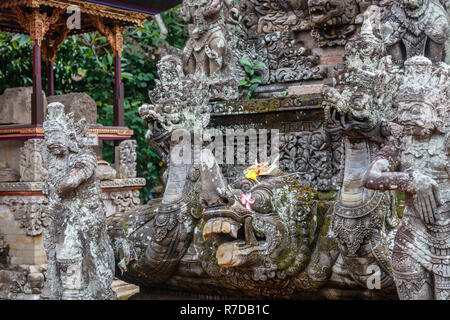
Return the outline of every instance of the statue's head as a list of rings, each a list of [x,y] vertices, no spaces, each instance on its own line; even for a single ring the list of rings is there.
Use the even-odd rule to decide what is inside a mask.
[[[424,4],[424,0],[400,0],[400,2],[404,8],[414,10],[419,8]]]
[[[64,105],[60,103],[56,102],[48,105],[46,119],[43,125],[45,133],[45,142],[48,152],[53,155],[59,157],[64,157],[70,152],[77,152],[84,146],[84,142],[89,126],[84,118],[76,123],[74,121],[74,114],[72,113],[66,114],[64,110]]]
[[[181,59],[173,55],[166,55],[158,62],[157,67],[160,80],[161,80],[162,84],[167,84],[183,77],[184,76],[182,64]]]
[[[404,127],[404,134],[420,137],[428,137],[436,130],[443,133],[445,130],[448,106],[448,100],[447,93],[449,89],[448,72],[448,68],[434,68],[430,60],[422,56],[419,56],[408,59],[405,63],[405,75],[396,99],[398,104],[398,123]]]
[[[416,18],[422,16],[425,12],[426,11],[429,0],[400,0],[400,4],[403,8],[407,16],[411,17],[412,18]]]

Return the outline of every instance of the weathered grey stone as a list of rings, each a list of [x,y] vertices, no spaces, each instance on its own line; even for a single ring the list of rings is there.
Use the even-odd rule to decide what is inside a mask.
[[[83,118],[90,124],[96,124],[97,120],[97,105],[95,101],[88,95],[84,93],[68,93],[70,94],[52,96],[48,97],[48,103],[58,102],[64,105],[65,107],[64,111],[67,113],[74,112],[75,116],[75,121],[78,121]]]
[[[0,161],[0,182],[14,182],[19,181],[20,177],[17,171],[9,167],[8,163],[5,161]]]
[[[107,234],[105,210],[101,200],[101,192],[99,179],[95,175],[95,170],[97,166],[97,159],[91,147],[84,144],[86,138],[89,124],[83,119],[75,123],[72,113],[68,115],[64,112],[64,106],[60,103],[53,103],[48,106],[48,112],[44,124],[46,149],[45,156],[48,172],[45,191],[48,197],[49,211],[52,222],[45,234],[44,244],[48,258],[48,269],[46,273],[47,281],[42,297],[53,299],[112,299],[116,298],[110,287],[114,277],[114,253]]]
[[[0,124],[31,124],[31,107],[32,95],[33,87],[20,87],[18,88],[7,88],[4,92],[0,97]],[[44,112],[47,104],[47,99],[43,91],[44,101]]]
[[[389,123],[391,138],[388,144],[382,148],[366,172],[363,180],[365,187],[377,190],[401,190],[405,192],[406,209],[395,239],[392,258],[392,265],[399,298],[406,300],[446,300],[450,299],[450,236],[450,206],[449,155],[446,151],[449,131],[448,123],[450,80],[450,67],[443,63],[435,68],[430,60],[422,56],[416,56],[405,61],[405,74],[396,98],[398,109],[397,123]]]
[[[98,162],[98,165],[95,171],[95,175],[101,180],[112,180],[116,179],[117,174],[116,170],[107,162],[102,160]]]

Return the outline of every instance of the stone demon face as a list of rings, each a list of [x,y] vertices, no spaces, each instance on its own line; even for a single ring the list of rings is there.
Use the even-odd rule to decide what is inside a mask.
[[[413,10],[420,8],[423,5],[424,1],[425,0],[402,0],[399,2],[403,5],[402,6],[408,9]]]
[[[226,183],[212,154],[209,150],[203,150],[201,172],[202,184],[201,203],[204,209],[203,214],[203,219],[206,223],[203,230],[203,235],[205,242],[212,237],[217,248],[215,256],[218,265],[223,268],[236,268],[257,280],[263,280],[275,276],[275,272],[283,272],[290,267],[293,274],[304,268],[309,258],[308,245],[313,238],[315,228],[311,213],[301,209],[298,199],[300,194],[292,191],[285,175],[278,168],[274,174],[265,176],[259,175],[256,180],[248,179],[239,180],[234,183],[232,188]]]
[[[65,132],[62,130],[55,129],[50,131],[46,132],[46,146],[49,152],[50,153],[55,156],[63,156],[67,154],[68,152],[68,139]]]
[[[308,5],[311,18],[311,22],[316,26],[323,25],[327,23],[332,23],[333,18],[340,16],[344,13],[345,5],[343,0],[308,0]]]
[[[420,137],[427,137],[434,131],[435,127],[435,123],[436,113],[434,109],[427,103],[418,101],[401,101],[399,104],[399,116],[398,120],[400,125],[404,126],[404,132],[408,135],[412,135]]]

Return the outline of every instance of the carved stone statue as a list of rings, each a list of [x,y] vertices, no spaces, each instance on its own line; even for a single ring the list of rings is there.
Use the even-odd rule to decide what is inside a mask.
[[[150,285],[164,282],[173,274],[181,259],[186,253],[192,239],[194,226],[201,216],[201,207],[198,200],[199,188],[199,168],[194,163],[195,154],[191,152],[191,137],[200,134],[209,121],[209,115],[207,103],[209,99],[209,88],[204,79],[198,80],[191,76],[184,76],[180,59],[174,56],[164,56],[158,64],[158,70],[161,81],[157,81],[156,88],[149,93],[153,104],[141,106],[138,113],[148,124],[147,140],[167,165],[165,189],[162,199],[152,200],[135,212],[128,212],[127,231],[115,240],[119,248],[118,256],[120,260],[118,264],[125,280]],[[184,160],[178,157],[184,153]]]
[[[88,123],[83,119],[76,123],[72,114],[66,115],[64,111],[64,105],[57,103],[48,104],[48,114],[44,123],[45,137],[45,161],[48,171],[48,179],[46,183],[46,192],[49,203],[49,212],[52,222],[45,234],[45,245],[48,258],[48,265],[46,286],[42,294],[43,298],[56,299],[115,299],[115,294],[110,288],[114,275],[114,254],[107,233],[105,212],[101,199],[101,193],[99,181],[95,174],[97,160],[92,148],[83,143],[87,137]]]
[[[319,200],[315,191],[303,185],[291,174],[286,174],[275,165],[263,165],[268,170],[260,170],[257,164],[247,170],[258,170],[257,181],[241,176],[229,184],[225,179],[211,151],[196,143],[196,134],[201,133],[209,120],[208,96],[209,91],[204,82],[183,74],[180,60],[172,56],[165,56],[158,65],[161,80],[150,94],[152,104],[141,106],[139,113],[149,126],[147,137],[161,154],[167,165],[165,189],[162,199],[153,200],[135,210],[124,212],[123,232],[115,236],[116,260],[121,271],[120,278],[147,288],[172,288],[205,294],[257,297],[299,298],[303,296],[324,298],[351,297],[369,298],[381,295],[391,295],[382,276],[382,290],[370,291],[364,281],[370,281],[370,271],[367,277],[359,279],[355,275],[359,270],[341,266],[337,273],[333,271],[339,255],[338,245],[330,235],[331,213],[328,202]],[[375,197],[369,207],[382,216],[381,197]],[[179,156],[188,154],[183,163],[175,161]]]
[[[381,22],[381,33],[388,50],[388,53],[392,56],[395,63],[401,64],[407,59],[419,55],[425,56],[434,62],[439,62],[444,60],[445,56],[445,43],[449,36],[449,14],[439,1],[435,0],[401,0],[392,3],[388,12],[383,18]]]
[[[398,86],[398,72],[388,57],[384,57],[385,51],[382,41],[373,35],[372,19],[377,12],[374,6],[365,12],[365,20],[360,34],[350,39],[346,46],[343,69],[337,73],[337,87],[325,89],[323,106],[327,117],[334,126],[331,130],[343,131],[345,163],[343,184],[334,208],[332,229],[339,244],[342,260],[341,265],[345,265],[356,274],[356,280],[363,284],[365,279],[371,272],[370,266],[380,267],[384,287],[394,287],[390,260],[393,238],[398,222],[397,214],[395,209],[396,199],[395,194],[374,192],[363,187],[362,177],[380,146],[385,140],[384,123],[395,118],[395,110],[392,105],[392,99]]]
[[[433,299],[448,300],[450,296],[450,214],[449,127],[449,117],[450,68],[446,63],[434,68],[430,59],[418,56],[407,60],[405,64],[405,76],[397,96],[398,116],[398,124],[391,123],[390,128],[392,138],[386,146],[382,148],[366,172],[363,182],[367,188],[379,190],[401,190],[405,192],[406,209],[395,239],[392,260],[395,281],[400,299]]]
[[[181,14],[183,18],[188,25],[189,33],[189,38],[183,52],[183,64],[185,73],[194,75],[197,77],[205,76],[210,78],[223,79],[232,77],[232,71],[234,59],[229,43],[228,33],[224,21],[224,0],[184,0],[181,10]]]

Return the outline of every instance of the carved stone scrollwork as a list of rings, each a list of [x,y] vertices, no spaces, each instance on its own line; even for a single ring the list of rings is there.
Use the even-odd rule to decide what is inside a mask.
[[[311,132],[295,132],[280,136],[280,168],[286,172],[297,172],[301,182],[311,187],[320,190],[329,190],[337,187],[333,178],[339,173],[341,159],[334,159],[334,156],[339,156],[339,152],[334,152],[329,135],[323,130]]]
[[[267,65],[269,66],[270,74],[270,83],[280,83],[304,80],[323,79],[318,66],[319,62],[319,57],[316,55],[312,55],[309,50],[303,47],[301,42],[294,39],[294,35],[292,31],[277,31],[266,35],[264,37],[267,48]]]
[[[139,190],[129,190],[125,191],[114,191],[110,193],[110,197],[112,200],[113,204],[117,206],[117,212],[123,212],[128,211],[134,209],[139,205],[140,205]]]
[[[308,6],[312,27],[312,35],[316,40],[319,47],[344,46],[349,38],[354,34],[357,29],[357,24],[362,23],[362,13],[372,4],[378,4],[379,0],[308,0]]]
[[[355,255],[363,242],[371,238],[375,230],[381,230],[383,226],[384,212],[376,210],[380,205],[381,202],[386,195],[382,193],[374,193],[370,201],[357,208],[351,207],[346,207],[344,204],[337,202],[334,207],[333,226],[333,232],[338,240],[346,246],[350,253],[350,254]]]
[[[20,222],[20,227],[24,229],[27,235],[32,236],[37,236],[42,234],[46,227],[48,227],[50,223],[50,220],[48,212],[48,203],[47,199],[42,197],[38,200],[33,199],[29,201],[23,197],[15,197],[11,198],[3,199],[3,204],[7,205],[13,214],[15,219]]]

